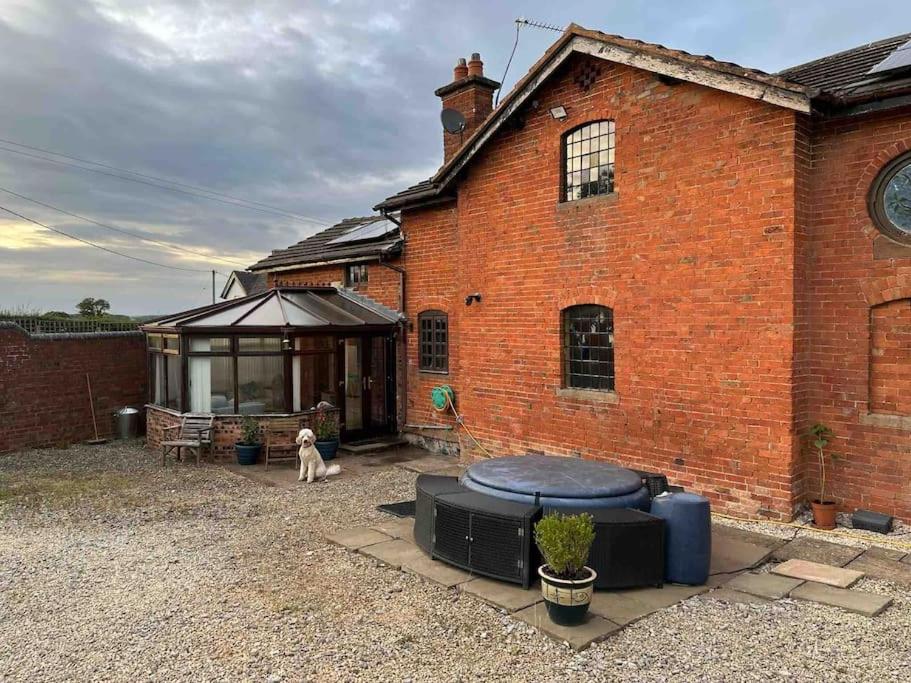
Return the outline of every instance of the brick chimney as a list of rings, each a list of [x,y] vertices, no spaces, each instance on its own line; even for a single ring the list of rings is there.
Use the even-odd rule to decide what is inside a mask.
[[[461,57],[454,68],[452,82],[437,89],[435,93],[442,101],[442,107],[456,110],[465,117],[466,125],[462,133],[443,132],[444,152],[444,163],[449,161],[465,141],[491,113],[493,109],[493,93],[500,87],[500,83],[485,77],[483,73],[483,63],[478,53],[473,53],[467,62]]]

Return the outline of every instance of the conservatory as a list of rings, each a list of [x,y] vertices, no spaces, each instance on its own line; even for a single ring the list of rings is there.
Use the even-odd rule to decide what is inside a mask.
[[[142,326],[148,341],[149,378],[149,429],[152,436],[156,414],[204,413],[218,417],[294,415],[314,410],[322,402],[337,408],[343,439],[394,431],[396,407],[395,360],[400,318],[397,313],[349,290],[332,287],[286,287],[179,313]]]

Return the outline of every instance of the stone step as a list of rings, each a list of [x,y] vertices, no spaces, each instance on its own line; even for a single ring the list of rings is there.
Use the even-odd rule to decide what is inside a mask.
[[[863,572],[797,559],[791,559],[776,566],[771,570],[776,575],[824,584],[840,588],[848,588],[864,576]]]
[[[892,604],[893,600],[889,597],[857,590],[849,590],[812,582],[806,582],[791,592],[791,598],[821,603],[827,605],[844,609],[870,617],[876,616]]]
[[[373,440],[344,443],[340,445],[339,450],[354,454],[367,454],[374,453],[397,447],[403,445],[407,445],[408,441],[395,437],[390,438],[384,438]]]

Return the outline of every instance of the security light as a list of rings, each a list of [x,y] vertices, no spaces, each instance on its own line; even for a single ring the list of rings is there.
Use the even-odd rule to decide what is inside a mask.
[[[550,109],[550,112],[554,120],[564,120],[567,116],[567,112],[563,106],[558,106]]]

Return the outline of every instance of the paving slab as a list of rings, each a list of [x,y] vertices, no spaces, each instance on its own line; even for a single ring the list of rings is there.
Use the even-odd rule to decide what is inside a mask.
[[[864,552],[862,556],[899,561],[906,557],[907,551],[888,548],[877,546],[872,546]]]
[[[712,599],[734,604],[770,604],[770,600],[726,587],[717,589],[701,594],[697,599],[704,600],[712,600]]]
[[[624,595],[614,592],[603,592],[595,591],[590,607],[590,612],[622,626],[625,626],[656,611],[650,606]]]
[[[726,585],[730,589],[770,600],[777,600],[786,597],[796,588],[804,582],[802,580],[768,573],[746,573],[738,576]]]
[[[791,559],[776,566],[771,570],[774,574],[828,585],[840,588],[848,588],[864,576],[863,572],[797,559]]]
[[[418,550],[419,556],[409,556],[402,564],[402,569],[448,588],[470,581],[473,577],[470,573],[446,564],[440,561],[431,559]]]
[[[900,560],[904,563],[911,565],[911,553],[910,553]]]
[[[650,612],[656,611],[667,607],[709,590],[709,586],[689,586],[673,584],[665,584],[663,588],[647,588],[618,591],[617,594],[638,602]]]
[[[811,582],[806,582],[791,593],[792,598],[816,602],[844,609],[870,617],[876,616],[894,602],[891,597],[855,590],[848,590]]]
[[[459,465],[459,461],[453,457],[442,456],[438,455],[430,455],[398,464],[399,467],[413,472],[422,473],[435,473],[450,467]]]
[[[466,593],[478,598],[485,602],[508,612],[514,612],[526,608],[543,600],[541,593],[540,584],[534,584],[528,589],[523,589],[520,585],[484,578],[476,578],[460,585],[459,589]]]
[[[778,537],[742,529],[718,523],[712,524],[712,535],[713,539],[724,538],[766,547],[771,549],[775,549],[785,544],[787,540]]]
[[[895,559],[891,559],[887,552],[871,552],[872,548],[844,567],[844,568],[862,572],[870,577],[887,581],[905,586],[911,586],[911,566]]]
[[[357,550],[365,546],[372,545],[386,541],[392,540],[392,537],[383,533],[367,527],[356,527],[352,528],[340,530],[326,536],[327,541],[340,545],[350,550]]]
[[[772,555],[773,560],[782,562],[793,559],[805,560],[822,564],[843,567],[862,553],[864,549],[847,546],[807,537],[798,537],[775,550]]]
[[[759,544],[749,541],[743,540],[727,535],[715,534],[712,539],[712,549],[710,567],[710,573],[715,574],[731,573],[746,570],[759,565],[770,556],[774,548],[764,544]]]
[[[621,629],[619,625],[590,612],[584,622],[580,625],[569,627],[558,625],[552,622],[547,614],[546,608],[542,602],[512,614],[513,618],[535,627],[547,636],[561,643],[568,643],[573,650],[580,651],[585,649],[593,643],[602,640]]]
[[[423,553],[417,546],[402,539],[392,539],[384,542],[363,547],[358,550],[363,554],[372,557],[396,569],[402,568],[406,561],[410,560],[419,556],[424,557]]]
[[[404,518],[396,518],[372,525],[372,528],[393,538],[403,539],[414,544],[414,517],[406,517]]]

